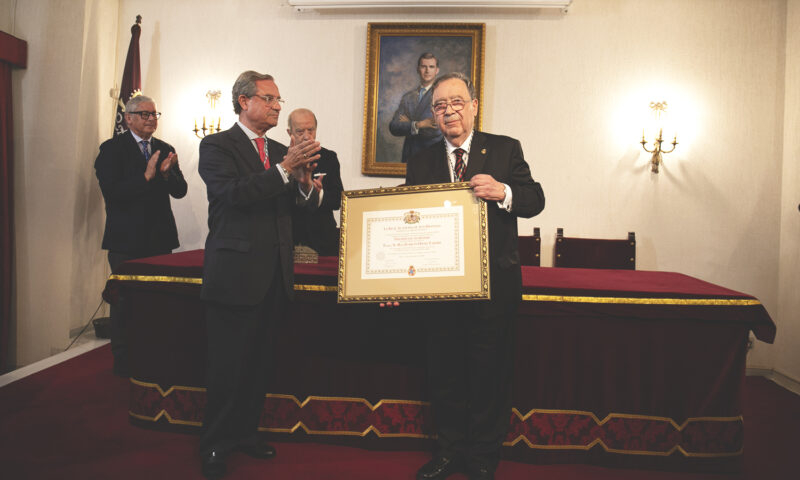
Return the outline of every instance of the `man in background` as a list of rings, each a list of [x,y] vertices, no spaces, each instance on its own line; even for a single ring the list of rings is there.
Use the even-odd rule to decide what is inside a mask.
[[[343,187],[340,175],[340,166],[336,153],[325,148],[321,148],[319,152],[320,157],[312,174],[312,178],[321,179],[322,189],[320,193],[322,198],[318,209],[312,211],[302,210],[293,217],[293,240],[295,245],[305,245],[314,249],[319,255],[330,256],[338,256],[339,246],[339,236],[333,211],[340,210]],[[305,139],[316,140],[317,126],[317,119],[313,112],[304,108],[294,110],[289,116],[287,132],[295,143],[299,144]]]
[[[298,208],[315,209],[318,205],[320,184],[312,180],[313,163],[318,160],[319,143],[309,138],[300,142],[291,141],[289,148],[265,136],[266,132],[277,125],[283,101],[273,76],[245,70],[237,79],[232,89],[232,102],[238,121],[228,130],[205,137],[200,143],[198,171],[207,188],[209,233],[206,240],[201,295],[206,307],[206,327],[208,339],[207,401],[200,444],[201,468],[206,478],[219,478],[226,473],[226,457],[234,450],[255,458],[268,459],[276,455],[275,449],[257,435],[271,368],[276,321],[283,317],[294,290],[293,270],[292,213]]]
[[[179,199],[187,194],[187,184],[178,165],[178,158],[172,146],[153,136],[161,113],[157,111],[155,101],[150,97],[139,95],[128,101],[125,108],[125,119],[129,130],[103,143],[95,163],[96,173],[105,202],[106,220],[102,248],[108,251],[108,260],[113,274],[124,261],[140,258],[171,253],[179,244],[176,225],[171,208],[170,196]],[[124,317],[121,309],[125,299],[118,299],[117,304],[111,304],[111,343],[114,360],[113,373],[122,376],[128,376],[127,352]]]
[[[430,107],[432,92],[431,86],[439,72],[438,60],[430,51],[421,55],[418,60],[417,71],[420,78],[420,85],[404,94],[389,126],[390,131],[394,136],[405,136],[401,160],[404,164],[412,156],[426,147],[438,142],[442,139],[442,135],[434,121]]]
[[[405,184],[414,185],[468,181],[476,197],[486,200],[488,217],[491,300],[443,302],[419,306],[425,318],[428,347],[429,392],[434,413],[437,447],[432,460],[417,472],[417,480],[442,480],[457,472],[466,472],[470,480],[492,480],[499,461],[500,449],[507,433],[511,411],[511,387],[514,353],[514,325],[522,291],[521,266],[518,249],[517,217],[530,218],[543,210],[545,202],[541,185],[533,180],[519,141],[512,138],[475,131],[474,126],[478,103],[472,83],[461,73],[452,73],[440,77],[432,86],[432,111],[445,138],[409,159]]]

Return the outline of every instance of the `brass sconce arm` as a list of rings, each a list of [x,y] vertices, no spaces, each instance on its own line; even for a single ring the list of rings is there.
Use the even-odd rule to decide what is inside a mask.
[[[221,131],[221,117],[217,117],[216,126],[215,124],[213,116],[209,119],[209,125],[206,124],[206,117],[204,114],[202,121],[202,127],[198,129],[197,119],[194,120],[194,127],[192,130],[197,137],[202,139],[207,134],[213,134]],[[221,96],[221,92],[219,90],[209,91],[205,94],[208,101],[209,109],[209,113],[215,111],[217,102]]]
[[[676,134],[673,140],[671,149],[667,150],[662,149],[663,138],[663,128],[659,128],[658,136],[653,142],[652,150],[647,148],[647,142],[645,138],[645,134],[643,129],[641,144],[643,149],[647,152],[653,154],[650,161],[651,165],[651,172],[655,173],[659,173],[659,166],[662,162],[662,154],[665,154],[673,152],[678,144]],[[666,100],[661,102],[651,102],[650,107],[653,111],[657,120],[660,120],[661,114],[667,110],[667,104]]]
[[[662,149],[663,138],[662,137],[662,131],[660,128],[658,136],[654,141],[652,150],[646,147],[647,142],[643,134],[641,142],[643,148],[647,153],[652,153],[651,162],[651,172],[655,173],[659,173],[659,166],[662,161],[662,154],[665,154],[673,152],[678,144],[676,135],[673,140],[671,149],[667,150]]]

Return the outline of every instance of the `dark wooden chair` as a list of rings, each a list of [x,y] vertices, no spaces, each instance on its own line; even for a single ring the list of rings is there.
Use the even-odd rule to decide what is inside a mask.
[[[540,228],[535,226],[532,236],[525,236],[521,235],[518,237],[519,243],[519,251],[521,264],[527,266],[540,266],[540,257],[541,245]]]
[[[563,228],[558,228],[554,254],[554,267],[581,268],[620,269],[635,270],[636,244],[634,232],[628,232],[628,239],[602,239],[567,237],[563,236]]]

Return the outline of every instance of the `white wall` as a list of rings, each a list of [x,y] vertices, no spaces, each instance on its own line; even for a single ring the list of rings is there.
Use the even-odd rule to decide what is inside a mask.
[[[16,364],[25,365],[63,350],[69,343],[69,331],[85,325],[98,305],[107,272],[103,254],[99,249],[103,224],[103,205],[92,167],[99,139],[109,134],[111,127],[111,115],[103,106],[114,77],[118,7],[115,1],[91,0],[39,0],[15,3],[14,35],[28,42],[28,68],[13,72],[15,139],[15,257],[16,285],[15,308]]]
[[[0,0],[0,30],[13,35],[14,33],[14,12],[17,0]]]
[[[778,330],[775,347],[776,351],[774,366],[775,370],[796,380],[800,377],[800,315],[800,229],[800,0],[789,0],[787,12],[786,72],[786,92],[783,151],[782,200],[780,204],[781,220],[780,251],[780,290],[777,314]]]
[[[231,84],[240,71],[252,69],[273,74],[287,103],[281,126],[270,135],[285,142],[285,116],[292,108],[309,107],[318,114],[321,142],[339,154],[346,189],[396,185],[402,179],[361,176],[366,23],[422,21],[485,22],[487,27],[483,129],[520,138],[536,179],[542,183],[549,203],[541,216],[520,222],[522,232],[540,226],[544,235],[543,264],[550,265],[555,229],[562,226],[570,236],[624,237],[627,231],[637,232],[639,269],[679,271],[759,297],[779,326],[778,337],[800,329],[796,306],[789,303],[798,289],[797,260],[778,274],[784,258],[797,251],[797,236],[786,208],[792,201],[786,191],[797,186],[797,127],[797,89],[797,1],[778,0],[576,0],[567,16],[551,11],[378,12],[298,13],[279,0],[242,0],[223,2],[208,0],[119,0],[115,73],[104,76],[94,103],[101,123],[112,106],[106,91],[120,80],[131,25],[137,13],[143,15],[142,51],[143,91],[157,99],[163,115],[157,135],[175,145],[189,184],[188,198],[173,202],[183,249],[201,248],[207,229],[205,188],[197,173],[198,141],[189,130],[208,89],[222,89],[227,125],[234,120],[228,106]],[[679,148],[667,156],[660,174],[651,174],[640,145],[642,117],[650,101],[667,100],[678,126]],[[766,368],[778,366],[798,378],[798,337],[788,335],[782,350],[757,342],[748,364]],[[17,231],[22,244],[42,233],[32,224],[29,231]],[[93,210],[103,209],[94,184],[88,182]],[[32,168],[39,158],[26,148],[22,160]],[[84,238],[84,250],[99,249],[100,224],[95,244]],[[46,117],[38,128],[56,129],[59,124]],[[94,147],[109,134],[110,127],[97,136]],[[779,278],[785,293],[779,310]],[[24,203],[36,205],[36,190]],[[78,225],[74,217],[65,232]],[[115,54],[102,55],[99,64]]]

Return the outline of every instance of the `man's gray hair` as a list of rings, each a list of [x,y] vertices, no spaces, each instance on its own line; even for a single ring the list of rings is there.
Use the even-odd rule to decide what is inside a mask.
[[[125,106],[125,110],[126,114],[137,111],[138,106],[143,103],[151,102],[155,104],[156,102],[150,97],[143,95],[135,96],[128,101]]]
[[[241,107],[238,101],[239,96],[243,95],[248,98],[253,96],[256,94],[257,88],[255,82],[262,80],[268,80],[273,81],[274,79],[270,74],[263,74],[250,70],[244,72],[239,75],[234,84],[232,90],[232,100],[234,111],[237,115],[241,113]]]
[[[452,72],[439,77],[435,80],[430,91],[434,91],[441,82],[453,79],[457,79],[463,81],[466,86],[471,100],[476,98],[475,90],[474,86],[468,77],[462,73],[458,72]]]

